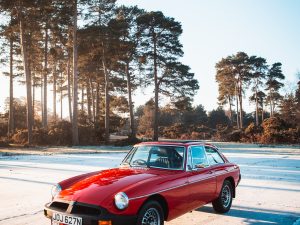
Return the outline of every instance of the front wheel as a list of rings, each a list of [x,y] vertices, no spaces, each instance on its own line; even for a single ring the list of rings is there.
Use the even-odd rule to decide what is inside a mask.
[[[137,224],[138,225],[163,225],[164,223],[164,214],[162,208],[158,202],[156,201],[149,201],[142,207],[138,215]]]
[[[222,187],[221,191],[218,198],[212,202],[213,207],[216,212],[221,213],[225,213],[229,211],[231,207],[233,196],[233,188],[231,182],[227,180],[225,180]]]

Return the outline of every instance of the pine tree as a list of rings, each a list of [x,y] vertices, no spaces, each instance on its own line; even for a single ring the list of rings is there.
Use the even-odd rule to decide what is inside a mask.
[[[242,102],[245,84],[246,86],[250,80],[250,75],[251,65],[249,60],[249,56],[243,52],[239,52],[235,55],[229,56],[223,59],[219,62],[216,65],[217,72],[216,79],[219,84],[219,88],[220,92],[219,97],[222,100],[226,94],[229,101],[229,96],[231,96],[235,93],[236,100],[237,114],[237,128],[243,128],[243,104]],[[230,105],[231,97],[229,103]]]
[[[260,125],[259,124],[259,98],[258,94],[262,85],[263,85],[263,79],[265,78],[268,67],[265,59],[261,57],[253,56],[251,56],[249,60],[249,62],[251,66],[251,80],[253,84],[252,92],[253,90],[254,94],[253,94],[255,105],[255,110],[256,126]]]
[[[118,29],[120,33],[120,40],[119,59],[124,69],[124,74],[126,75],[127,87],[128,98],[130,130],[129,138],[136,138],[136,132],[134,116],[134,108],[132,100],[132,93],[137,86],[136,81],[140,72],[135,73],[135,71],[138,71],[136,67],[137,61],[138,60],[137,53],[137,48],[139,39],[137,38],[138,26],[136,22],[137,17],[139,17],[144,11],[140,9],[139,10],[136,6],[132,7],[128,7],[122,6],[117,9],[116,13],[118,18],[116,18]]]
[[[197,81],[193,79],[194,74],[189,72],[189,67],[178,62],[178,58],[183,55],[182,46],[179,40],[179,37],[182,32],[181,24],[172,18],[164,16],[162,12],[147,12],[137,18],[137,23],[139,27],[138,36],[140,39],[138,50],[141,58],[141,62],[146,66],[149,72],[148,77],[151,83],[153,83],[155,96],[154,99],[154,109],[153,140],[158,140],[158,132],[159,100],[159,93],[162,93],[171,96],[179,95],[184,93],[192,95],[194,91],[198,89],[198,85]]]
[[[16,17],[13,12],[10,12],[9,21],[7,24],[3,24],[0,29],[1,31],[0,35],[4,37],[4,42],[2,48],[3,46],[2,56],[5,56],[1,60],[4,65],[9,65],[9,72],[3,72],[3,74],[9,76],[9,108],[8,129],[8,136],[11,136],[14,132],[15,128],[14,97],[14,91],[13,87],[15,75],[15,65],[14,65],[16,60],[14,56],[16,55],[17,41],[17,31],[18,29]]]
[[[239,103],[240,124],[240,128],[243,128],[243,105],[242,100],[243,98],[244,86],[248,84],[250,80],[250,71],[251,67],[249,63],[249,57],[246,53],[242,52],[238,52],[232,59],[231,61],[233,66],[233,74],[235,74],[237,94],[237,96]]]
[[[280,117],[284,120],[290,124],[295,124],[297,120],[297,102],[295,96],[292,94],[287,94],[280,102],[279,106],[280,112]]]
[[[281,80],[285,79],[285,76],[283,75],[281,67],[282,67],[282,64],[278,62],[279,63],[274,63],[270,68],[267,74],[266,90],[268,91],[267,100],[268,103],[270,107],[270,117],[273,117],[274,115],[275,110],[276,106],[281,98],[282,98],[281,94],[279,92],[280,88],[284,86],[280,81]]]
[[[15,2],[16,1],[1,0],[0,5],[1,9],[6,12],[15,12],[18,23],[19,28],[18,33],[20,40],[20,46],[22,55],[22,59],[23,67],[26,83],[27,110],[27,118],[28,140],[28,144],[31,145],[32,143],[33,114],[32,93],[32,80],[30,66],[30,61],[28,53],[31,40],[31,31],[35,30],[30,26],[30,22],[34,21],[39,13],[39,8],[35,6],[37,6],[37,2],[35,1],[24,0]]]
[[[264,107],[266,96],[266,94],[262,91],[257,91],[259,92],[252,94],[254,95],[251,95],[249,99],[250,101],[256,103],[254,104],[258,104],[257,105],[258,114],[260,111],[261,115],[261,122],[265,121],[264,120]]]
[[[108,27],[114,13],[115,4],[116,0],[89,0],[89,13],[84,16],[88,19],[90,26],[98,27],[98,39],[96,43],[95,50],[99,52],[101,57],[99,57],[98,62],[102,67],[101,70],[103,71],[104,77],[105,89],[104,93],[105,97],[105,141],[108,142],[110,135],[110,124],[109,126],[110,118],[110,104],[111,70],[110,66],[114,66],[110,63],[112,60],[111,55],[114,51],[113,45],[109,45],[115,40],[110,35],[110,28]]]
[[[218,99],[219,103],[221,106],[227,104],[229,105],[229,109],[230,115],[229,117],[232,124],[233,121],[233,117],[232,108],[234,98],[236,94],[236,90],[235,79],[234,75],[232,72],[231,67],[227,65],[227,60],[222,59],[219,63],[216,64],[216,71],[217,69],[216,76],[216,80],[218,84],[218,90],[219,94]],[[237,122],[237,126],[239,126],[238,121]]]

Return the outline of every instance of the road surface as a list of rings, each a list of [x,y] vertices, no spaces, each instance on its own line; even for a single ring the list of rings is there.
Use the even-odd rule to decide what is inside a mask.
[[[237,145],[222,145],[222,151],[230,160],[239,164],[242,172],[242,180],[237,189],[237,193],[230,212],[224,215],[216,214],[210,204],[166,223],[166,225],[243,225],[293,225],[300,224],[300,149],[284,148],[261,148],[248,146],[241,147]],[[101,153],[99,154],[69,154],[0,156],[0,192],[1,196],[0,219],[0,225],[50,225],[50,221],[43,216],[43,205],[50,200],[50,193],[52,184],[69,177],[96,170],[117,166],[126,153]]]

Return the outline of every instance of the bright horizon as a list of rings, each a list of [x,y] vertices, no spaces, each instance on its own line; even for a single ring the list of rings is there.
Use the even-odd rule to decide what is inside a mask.
[[[286,77],[285,83],[287,83],[286,91],[295,86],[297,80],[295,75],[300,69],[300,45],[299,41],[300,33],[300,1],[288,0],[247,0],[249,1],[233,0],[228,1],[222,0],[191,0],[187,1],[175,0],[166,0],[162,1],[156,0],[121,0],[117,3],[127,5],[135,5],[148,11],[162,11],[166,16],[173,17],[182,24],[183,32],[181,39],[183,45],[184,55],[182,60],[185,64],[189,65],[200,85],[200,89],[194,99],[194,105],[202,104],[208,112],[217,107],[218,88],[215,79],[215,64],[223,57],[237,53],[239,51],[243,51],[250,55],[256,55],[266,58],[269,65],[281,61],[283,72]],[[0,74],[1,91],[0,94],[0,111],[4,111],[4,100],[8,97],[9,89],[9,80]],[[144,104],[152,95],[151,91],[146,91],[145,96],[140,90],[136,90],[134,98],[135,106]],[[15,97],[25,96],[25,86],[19,86],[15,81]],[[247,112],[254,111],[254,105],[249,103],[246,98],[244,101],[244,107]],[[48,93],[48,106],[52,111],[52,93]],[[39,100],[39,89],[37,89],[37,100]],[[60,110],[58,105],[57,113],[59,114]],[[64,114],[67,115],[67,107]]]

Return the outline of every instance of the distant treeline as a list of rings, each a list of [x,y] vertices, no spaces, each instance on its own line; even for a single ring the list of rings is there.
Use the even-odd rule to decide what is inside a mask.
[[[183,54],[182,45],[179,40],[182,30],[180,23],[160,12],[148,12],[137,7],[118,6],[115,0],[21,0],[17,1],[5,0],[0,0],[0,7],[1,25],[0,29],[2,53],[2,63],[10,80],[9,105],[9,120],[8,131],[9,137],[15,134],[17,128],[14,123],[16,111],[14,107],[14,95],[13,84],[17,80],[26,84],[26,107],[27,113],[26,124],[28,145],[33,143],[33,129],[39,125],[35,122],[40,118],[42,129],[48,132],[50,120],[57,121],[63,118],[56,113],[58,105],[62,111],[67,109],[72,127],[72,141],[74,145],[80,144],[78,134],[80,121],[79,114],[87,114],[87,126],[104,129],[104,139],[108,143],[110,133],[113,128],[114,118],[125,113],[129,114],[130,132],[130,137],[134,139],[136,135],[132,94],[138,87],[152,87],[154,91],[155,112],[153,128],[153,139],[158,140],[158,124],[159,100],[162,95],[169,97],[172,102],[187,98],[191,100],[199,87],[189,66],[182,64],[181,59]],[[49,119],[48,91],[51,87],[53,94],[53,111]],[[63,98],[67,98],[67,107],[63,105]],[[36,96],[41,96],[41,102],[36,102]]]
[[[118,6],[115,0],[61,0],[22,0],[18,1],[0,0],[0,15],[2,19],[0,23],[1,65],[10,81],[10,88],[6,111],[1,115],[0,126],[0,135],[3,139],[2,143],[13,143],[45,145],[68,145],[108,143],[111,132],[128,135],[128,142],[138,141],[135,137],[144,137],[156,140],[160,137],[190,139],[212,139],[228,141],[245,141],[271,143],[299,143],[300,105],[300,82],[297,89],[282,95],[283,81],[285,77],[278,62],[268,65],[266,59],[241,52],[222,59],[216,64],[216,80],[219,86],[219,108],[207,113],[201,105],[193,107],[192,102],[199,85],[189,66],[182,63],[183,47],[179,40],[182,30],[180,23],[160,12],[148,12],[137,7]],[[152,87],[154,92],[152,100],[145,99],[145,105],[135,109],[131,94],[138,88]],[[26,86],[26,101],[14,98],[14,84],[17,82]],[[254,113],[246,113],[243,109],[243,100],[248,97],[255,107]],[[162,96],[169,98],[169,103],[163,107],[159,104]],[[63,113],[67,109],[68,121],[63,120]],[[50,97],[53,101],[51,113],[48,102]],[[252,92],[251,96],[246,97],[247,90]],[[228,111],[221,108],[228,105]],[[60,107],[60,116],[56,113]],[[50,89],[53,95],[48,96]],[[41,101],[36,101],[38,95]]]

